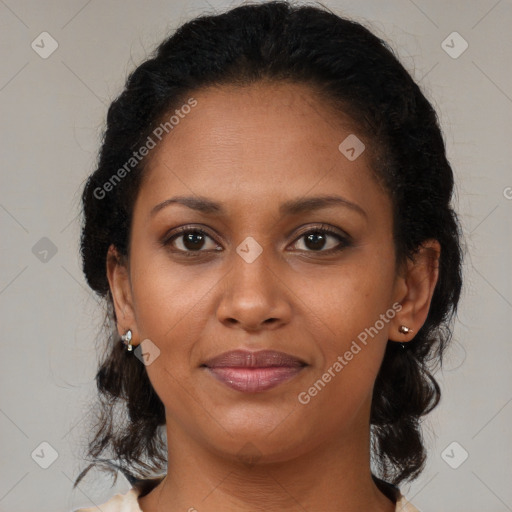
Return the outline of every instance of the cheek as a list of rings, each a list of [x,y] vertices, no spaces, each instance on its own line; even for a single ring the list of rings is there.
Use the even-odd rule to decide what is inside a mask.
[[[205,308],[209,297],[208,293],[215,284],[214,276],[191,266],[185,270],[176,265],[171,266],[166,258],[160,254],[153,254],[149,252],[140,251],[132,261],[132,288],[137,327],[141,337],[150,339],[160,347],[164,348],[173,345],[173,351],[185,348],[200,335]]]
[[[324,314],[326,326],[330,326],[330,331],[346,342],[356,338],[359,333],[372,326],[391,306],[391,301],[394,279],[394,266],[392,262],[392,255],[381,252],[374,255],[361,251],[344,264],[339,266],[328,279],[316,284],[314,280],[308,283],[308,288],[315,296],[316,309]],[[384,335],[388,330],[381,326]]]
[[[203,277],[192,278],[192,270],[185,272],[175,265],[173,269],[160,255],[145,254],[142,250],[132,261],[132,286],[137,327],[141,340],[148,339],[158,347],[159,355],[146,369],[148,376],[155,391],[167,408],[181,415],[190,408],[190,397],[195,395],[194,388],[188,385],[191,368],[197,361],[193,360],[194,348],[204,329],[203,319],[209,315],[206,309],[210,291],[216,282],[203,272]]]
[[[389,322],[392,318],[392,309],[382,308],[383,302],[375,299],[375,294],[371,294],[366,301],[359,297],[348,300],[344,297],[338,297],[338,302],[332,301],[330,305],[328,324],[329,328],[324,328],[323,335],[315,335],[321,356],[318,360],[319,364],[312,369],[310,378],[299,392],[296,400],[305,407],[304,413],[314,418],[320,415],[325,422],[323,429],[336,431],[342,425],[352,425],[364,405],[370,406],[375,380],[382,361],[388,338],[388,325],[381,315]]]
[[[361,403],[365,397],[371,396],[374,382],[382,360],[388,339],[389,326],[396,313],[391,304],[391,292],[394,279],[394,271],[393,254],[380,251],[373,256],[366,253],[359,258],[355,258],[332,274],[332,278],[325,282],[312,280],[307,284],[311,298],[315,296],[315,309],[318,315],[309,315],[310,321],[308,328],[314,335],[322,355],[318,365],[312,373],[310,388],[304,390],[312,402],[319,404],[335,404],[341,414],[348,414]],[[322,322],[311,320],[316,317]]]

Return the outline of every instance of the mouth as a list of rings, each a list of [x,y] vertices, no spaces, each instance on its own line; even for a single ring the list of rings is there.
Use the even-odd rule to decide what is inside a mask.
[[[308,365],[303,360],[286,353],[268,350],[253,352],[241,350],[226,352],[201,364],[215,378],[229,387],[238,391],[251,393],[265,391],[289,380],[300,373]]]

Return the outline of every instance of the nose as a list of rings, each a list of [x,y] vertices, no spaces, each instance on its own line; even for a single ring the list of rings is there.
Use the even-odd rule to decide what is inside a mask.
[[[264,250],[260,256],[250,263],[235,253],[231,269],[225,277],[221,288],[222,294],[217,310],[217,319],[227,327],[238,328],[250,332],[254,332],[264,329],[276,329],[290,322],[292,307],[291,301],[292,295],[276,268],[271,268],[270,262]]]

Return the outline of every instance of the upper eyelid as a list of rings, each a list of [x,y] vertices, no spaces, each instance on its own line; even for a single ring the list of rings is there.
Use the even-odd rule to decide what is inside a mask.
[[[300,231],[298,235],[293,239],[293,244],[297,242],[308,233],[317,231],[324,232],[329,236],[339,239],[339,244],[350,245],[354,242],[351,236],[343,230],[339,228],[335,228],[324,223],[321,223],[320,225],[307,227]],[[319,253],[324,252],[330,252],[329,251],[318,251]]]
[[[325,223],[320,223],[312,226],[310,225],[300,226],[299,229],[300,233],[296,236],[302,236],[305,234],[315,230],[322,231],[326,231],[330,234],[337,235],[343,237],[349,238],[351,236],[340,228],[333,227]]]

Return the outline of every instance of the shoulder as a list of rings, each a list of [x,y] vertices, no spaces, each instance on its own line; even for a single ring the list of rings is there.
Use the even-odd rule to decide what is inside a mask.
[[[401,492],[398,486],[396,485],[381,479],[372,474],[372,478],[379,489],[390,499],[395,503],[395,512],[421,512],[409,502],[406,498]]]
[[[409,502],[404,495],[402,495],[399,490],[396,502],[395,512],[421,512]]]
[[[105,503],[99,506],[100,507],[95,506],[88,508],[82,508],[74,510],[73,512],[96,512],[99,507],[102,512],[142,512],[139,506],[137,498],[141,493],[141,489],[137,486],[132,488],[124,494],[117,494]],[[396,487],[395,489],[396,503],[395,512],[420,512],[417,508],[413,506],[401,492]]]
[[[98,508],[103,512],[142,512],[139,506],[137,499],[141,491],[136,488],[131,488],[130,490],[123,494],[118,493],[105,503],[99,506],[95,506],[88,508],[82,508],[72,511],[75,512],[97,512]]]

